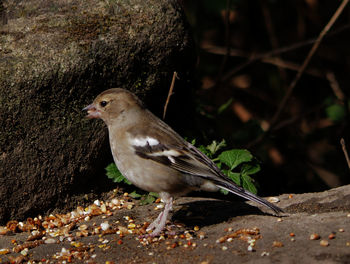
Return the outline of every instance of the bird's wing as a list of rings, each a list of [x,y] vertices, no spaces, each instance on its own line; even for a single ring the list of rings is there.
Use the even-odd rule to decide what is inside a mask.
[[[212,161],[195,147],[184,140],[180,136],[164,123],[158,123],[157,126],[147,126],[147,131],[142,131],[142,128],[133,129],[129,130],[129,142],[138,156],[145,159],[149,159],[184,173],[209,179],[216,182],[219,178],[223,180],[227,179]]]

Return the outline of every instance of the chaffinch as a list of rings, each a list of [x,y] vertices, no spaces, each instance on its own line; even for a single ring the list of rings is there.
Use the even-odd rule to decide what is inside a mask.
[[[238,186],[230,179],[224,175],[212,161],[195,147],[186,141],[169,126],[146,109],[140,100],[132,93],[126,90],[118,88],[113,88],[103,92],[89,105],[83,109],[88,112],[87,118],[101,118],[106,124],[108,128],[110,145],[114,160],[121,173],[133,184],[146,191],[159,193],[160,197],[165,203],[165,207],[154,222],[148,227],[147,231],[153,230],[150,236],[157,236],[164,228],[168,214],[172,209],[173,198],[187,193],[194,190],[216,191],[220,188],[268,207],[277,213],[282,212],[280,208]]]

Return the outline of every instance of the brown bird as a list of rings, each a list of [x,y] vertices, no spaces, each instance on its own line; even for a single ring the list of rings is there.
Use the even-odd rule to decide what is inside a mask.
[[[148,226],[147,231],[153,230],[150,236],[157,236],[163,230],[169,213],[172,208],[173,198],[184,195],[192,190],[216,191],[221,188],[230,192],[268,207],[277,213],[282,212],[280,208],[238,186],[230,179],[224,175],[212,161],[195,147],[187,142],[170,127],[146,109],[140,100],[132,93],[124,89],[114,88],[103,92],[88,106],[82,110],[87,110],[87,118],[101,118],[108,126],[110,145],[114,160],[121,173],[133,184],[146,191],[159,193],[160,197],[165,203],[165,207],[154,222]]]

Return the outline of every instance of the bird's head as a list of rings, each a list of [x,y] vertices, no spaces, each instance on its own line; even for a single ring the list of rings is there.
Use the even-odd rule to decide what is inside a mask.
[[[100,118],[107,123],[111,120],[118,118],[121,114],[132,109],[142,108],[142,102],[132,93],[126,90],[119,88],[114,88],[105,91],[98,95],[91,105],[89,105],[82,110],[87,111],[87,118]]]

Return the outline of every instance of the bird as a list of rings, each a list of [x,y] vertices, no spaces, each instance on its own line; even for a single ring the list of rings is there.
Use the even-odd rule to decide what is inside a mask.
[[[165,227],[169,213],[172,209],[174,199],[195,190],[208,191],[217,191],[221,188],[232,193],[270,208],[277,214],[284,211],[278,207],[239,186],[221,172],[214,162],[194,146],[185,140],[168,125],[149,111],[135,94],[123,88],[112,88],[104,91],[96,97],[93,103],[82,109],[87,112],[87,118],[94,119],[102,119],[108,128],[110,146],[115,164],[124,177],[137,187],[145,191],[158,193],[165,204],[164,209],[154,221],[146,229],[148,235],[153,237],[159,235]]]

